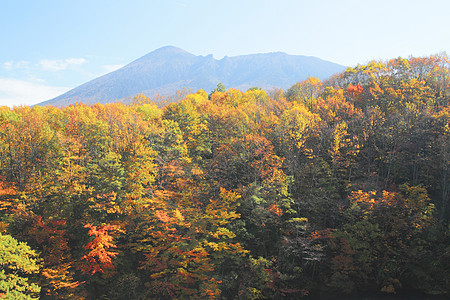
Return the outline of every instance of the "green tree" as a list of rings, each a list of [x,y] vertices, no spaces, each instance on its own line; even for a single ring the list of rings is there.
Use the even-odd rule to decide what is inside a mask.
[[[30,248],[25,242],[19,242],[10,235],[4,235],[0,233],[0,298],[5,299],[38,299],[39,297],[40,287],[36,284],[29,281],[29,276],[39,272],[39,267],[38,256],[36,252]]]
[[[216,90],[215,88],[212,92],[213,93],[217,91],[220,92],[224,93],[222,92],[226,92],[226,89],[224,85],[220,82],[217,84]]]

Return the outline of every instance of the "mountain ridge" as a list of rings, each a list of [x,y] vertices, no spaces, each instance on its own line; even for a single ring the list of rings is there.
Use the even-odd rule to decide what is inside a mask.
[[[182,49],[174,46],[163,46],[133,61],[117,70],[89,81],[55,98],[40,103],[37,105],[51,105],[60,107],[79,102],[87,104],[117,102],[125,102],[136,94],[143,93],[151,97],[158,95],[165,96],[173,95],[179,90],[186,88],[195,91],[201,88],[208,91],[214,89],[220,81],[228,88],[242,88],[256,86],[267,89],[274,88],[286,89],[297,82],[305,79],[309,76],[324,79],[345,69],[345,66],[340,65],[311,56],[291,55],[281,52],[262,53],[236,56],[230,57],[226,56],[221,59],[215,59],[212,54],[204,56],[197,56]]]

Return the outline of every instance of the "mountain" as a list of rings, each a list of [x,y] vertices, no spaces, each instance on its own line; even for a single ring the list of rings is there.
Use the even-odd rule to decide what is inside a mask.
[[[324,79],[345,69],[344,66],[309,56],[291,55],[282,52],[225,57],[219,60],[215,59],[212,55],[204,56],[197,56],[173,46],[167,46],[158,49],[134,61],[120,69],[92,80],[73,89],[55,98],[43,102],[38,105],[51,105],[60,107],[79,102],[90,104],[120,101],[125,102],[136,94],[143,93],[150,97],[158,95],[165,96],[173,95],[179,90],[186,88],[194,92],[201,88],[208,92],[215,88],[220,81],[228,88],[235,88],[245,90],[254,86],[268,89],[276,87],[286,89],[295,83],[304,80],[309,76]]]

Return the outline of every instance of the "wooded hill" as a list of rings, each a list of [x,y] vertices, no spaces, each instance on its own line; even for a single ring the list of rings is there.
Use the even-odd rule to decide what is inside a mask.
[[[133,105],[114,104],[74,105],[65,108],[45,107],[0,108],[0,230],[0,289],[3,296],[16,297],[21,294],[46,299],[260,299],[297,299],[303,296],[346,295],[358,293],[401,293],[405,291],[447,296],[450,291],[450,232],[448,224],[450,213],[450,63],[446,53],[423,58],[395,59],[350,68],[324,82],[311,78],[269,95],[260,89],[215,91],[211,94],[201,90],[161,109],[144,96],[135,97]]]

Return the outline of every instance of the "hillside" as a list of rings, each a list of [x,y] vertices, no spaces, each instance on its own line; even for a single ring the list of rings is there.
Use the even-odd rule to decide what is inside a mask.
[[[313,78],[294,85],[290,93],[271,95],[260,89],[218,91],[211,94],[201,90],[163,108],[151,103],[128,105],[120,103],[89,105],[77,104],[62,108],[48,106],[0,108],[0,262],[3,276],[0,280],[0,295],[13,285],[37,299],[210,299],[449,299],[450,287],[450,60],[446,54],[422,58],[394,59],[387,62],[375,62],[351,68],[324,82]],[[24,280],[7,280],[12,273]],[[26,299],[7,295],[4,299]]]
[[[134,61],[118,70],[97,78],[75,88],[57,97],[39,104],[61,107],[78,102],[89,104],[97,103],[125,102],[131,97],[139,93],[143,93],[150,97],[158,95],[165,96],[172,95],[185,87],[194,92],[200,89],[209,91],[215,88],[220,81],[228,88],[236,88],[245,90],[253,86],[269,89],[275,87],[285,89],[297,82],[305,79],[309,76],[323,79],[344,70],[344,66],[313,57],[294,55],[279,52],[228,57],[218,60],[211,55],[205,56],[197,56],[178,48],[171,46],[167,46],[156,50]]]

